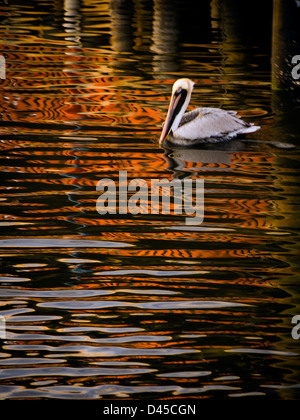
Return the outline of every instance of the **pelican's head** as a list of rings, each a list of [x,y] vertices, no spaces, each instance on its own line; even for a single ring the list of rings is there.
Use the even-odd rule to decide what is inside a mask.
[[[174,84],[172,90],[172,94],[166,120],[164,124],[162,132],[160,137],[159,144],[161,144],[168,135],[173,131],[177,129],[184,113],[189,103],[194,83],[189,79],[183,78],[177,80]]]

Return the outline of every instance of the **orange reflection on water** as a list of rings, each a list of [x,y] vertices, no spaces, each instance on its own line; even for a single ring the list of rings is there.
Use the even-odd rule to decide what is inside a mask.
[[[251,351],[283,348],[290,325],[284,330],[292,303],[275,282],[294,273],[287,257],[292,239],[275,235],[280,226],[286,227],[287,215],[285,197],[291,197],[292,185],[274,149],[241,141],[208,149],[163,150],[158,147],[157,139],[167,110],[172,82],[183,73],[196,81],[192,105],[222,106],[240,110],[245,120],[254,121],[260,116],[268,129],[274,121],[269,109],[269,77],[255,71],[261,57],[237,39],[230,45],[227,37],[222,38],[227,16],[217,17],[219,2],[207,4],[208,13],[214,13],[212,39],[199,44],[181,41],[176,11],[168,1],[155,0],[150,12],[143,7],[145,3],[132,2],[128,8],[121,2],[84,2],[55,3],[50,20],[42,17],[49,11],[33,12],[38,2],[15,6],[6,24],[1,26],[7,66],[7,78],[1,82],[1,208],[3,276],[1,289],[11,326],[1,362],[8,364],[4,385],[22,384],[9,391],[21,399],[21,388],[33,397],[60,395],[71,385],[70,396],[98,397],[103,391],[115,397],[132,395],[140,384],[148,395],[163,386],[176,384],[162,396],[172,398],[191,387],[193,397],[222,384],[228,396],[227,384],[247,389],[252,366],[253,389],[259,389],[261,383],[284,377],[282,366],[276,371],[276,364],[282,355],[257,357]],[[95,188],[101,178],[112,178],[117,184],[120,170],[127,171],[128,179],[143,178],[149,187],[152,179],[200,178],[205,180],[204,222],[197,226],[186,226],[183,215],[157,214],[99,215],[95,206],[100,193]],[[197,19],[197,35],[201,28],[202,14]],[[218,381],[218,376],[230,376],[236,379]],[[271,370],[268,381],[264,378],[265,367]],[[245,54],[256,64],[245,65]],[[237,31],[243,20],[229,19],[235,23]],[[67,240],[78,240],[78,246],[71,246]],[[89,240],[97,241],[96,245],[86,246]],[[24,362],[32,363],[29,371]],[[59,370],[51,371],[50,363]],[[119,242],[125,247],[114,247]],[[293,360],[286,370],[290,372]]]

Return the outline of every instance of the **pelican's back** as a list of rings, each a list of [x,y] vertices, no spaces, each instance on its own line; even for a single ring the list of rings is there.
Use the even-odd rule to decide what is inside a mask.
[[[234,111],[227,111],[217,108],[198,108],[194,110],[186,113],[182,117],[179,127],[173,134],[173,142],[183,145],[198,143],[217,142],[227,140],[236,136],[239,134],[252,132],[258,130],[260,127],[247,123],[239,118]]]

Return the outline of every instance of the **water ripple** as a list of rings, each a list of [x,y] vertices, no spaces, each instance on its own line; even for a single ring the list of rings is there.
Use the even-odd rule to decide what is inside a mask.
[[[118,242],[101,241],[91,240],[86,240],[64,239],[45,239],[27,238],[25,239],[4,239],[0,240],[0,247],[19,248],[27,247],[30,248],[68,248],[103,248],[101,247],[110,248],[114,248],[132,246],[134,245]]]
[[[210,309],[233,307],[247,306],[249,305],[232,302],[212,301],[208,301],[187,300],[183,301],[168,301],[156,302],[136,303],[120,301],[74,301],[52,302],[44,302],[36,304],[41,307],[53,308],[62,309],[97,309],[115,307],[135,307],[145,309],[152,309],[156,310],[163,309],[183,309],[187,308]]]
[[[28,376],[32,377],[41,376],[50,376],[85,377],[105,375],[105,376],[126,375],[135,375],[149,373],[154,371],[153,369],[131,368],[132,369],[119,368],[115,369],[111,368],[80,368],[58,367],[48,367],[46,368],[33,368],[11,369],[7,369],[0,371],[0,379],[4,379],[24,377]]]

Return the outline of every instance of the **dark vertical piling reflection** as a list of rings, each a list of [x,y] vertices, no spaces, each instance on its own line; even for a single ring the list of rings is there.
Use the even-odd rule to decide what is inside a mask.
[[[114,0],[109,1],[109,8],[111,15],[111,45],[114,51],[119,52],[131,52],[133,45],[133,6],[132,1]]]
[[[297,121],[300,115],[300,67],[300,34],[299,30],[300,12],[300,5],[295,1],[290,1],[284,2],[273,0],[272,49],[272,105],[274,112],[281,115],[281,121],[276,126],[278,136],[284,138],[286,131],[285,127],[288,125],[290,129],[287,135],[289,140],[293,141],[299,131]]]
[[[157,79],[162,74],[174,73],[179,71],[180,67],[178,59],[179,42],[178,23],[179,16],[178,15],[178,2],[161,0],[154,0],[153,21],[153,29],[151,50],[154,54],[153,61],[153,71],[156,75]]]
[[[273,15],[272,38],[272,85],[273,89],[295,89],[299,92],[299,83],[298,72],[300,75],[300,71],[293,70],[300,61],[300,56],[298,61],[293,58],[300,55],[300,33],[299,29],[300,13],[300,9],[299,2],[290,0],[284,2],[280,0],[273,0]]]

